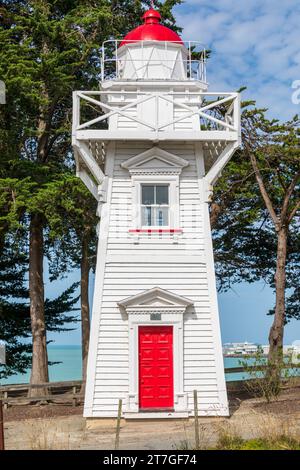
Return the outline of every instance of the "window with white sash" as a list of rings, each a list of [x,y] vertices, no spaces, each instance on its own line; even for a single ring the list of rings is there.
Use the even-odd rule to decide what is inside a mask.
[[[169,184],[140,184],[141,190],[141,227],[166,227],[170,226],[170,189]]]
[[[178,175],[162,175],[154,177],[149,175],[138,175],[132,177],[133,189],[132,212],[132,229],[175,229],[179,228],[179,179]]]
[[[164,150],[154,145],[152,148],[132,157],[121,163],[121,167],[129,171],[131,177],[132,191],[132,208],[131,227],[128,232],[144,232],[148,234],[152,232],[181,232],[179,220],[180,193],[179,191],[180,175],[183,169],[189,165],[189,162],[178,156]]]

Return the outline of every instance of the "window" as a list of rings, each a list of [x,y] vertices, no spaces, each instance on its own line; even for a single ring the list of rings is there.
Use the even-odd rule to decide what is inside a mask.
[[[177,175],[158,175],[153,177],[152,175],[134,175],[132,178],[132,185],[133,189],[132,196],[132,226],[131,230],[144,230],[148,233],[148,229],[154,230],[157,229],[171,230],[179,228],[179,187]]]
[[[131,179],[132,189],[132,200],[131,227],[129,232],[134,233],[145,233],[148,238],[149,233],[161,232],[170,233],[181,232],[180,225],[180,175],[183,169],[189,165],[189,162],[154,145],[151,149],[131,157],[127,160],[121,163],[121,167],[129,171]],[[134,240],[138,240],[137,236]]]
[[[170,226],[169,217],[170,217],[169,210],[169,185],[164,184],[158,185],[142,184],[141,187],[141,209],[142,226]]]

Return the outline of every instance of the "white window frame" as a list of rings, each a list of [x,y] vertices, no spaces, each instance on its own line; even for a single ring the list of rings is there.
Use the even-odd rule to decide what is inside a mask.
[[[168,228],[170,225],[170,185],[168,184],[156,183],[157,184],[148,183],[146,184],[142,183],[140,184],[141,196],[141,217],[143,220],[143,208],[147,207],[151,207],[151,213],[153,208],[154,209],[156,215],[156,209],[163,208],[167,208],[168,210],[168,223],[165,225],[143,225],[141,221],[141,223],[142,229],[153,228],[159,228],[163,229],[164,228]],[[143,204],[142,201],[142,197],[143,187],[148,187],[146,186],[155,188],[162,186],[167,186],[168,190],[168,203],[166,204],[155,204],[157,203],[149,204]],[[154,195],[156,198],[156,189],[154,191]]]
[[[156,176],[152,175],[137,175],[132,177],[132,185],[133,189],[132,194],[132,229],[179,229],[179,175],[158,175]],[[142,226],[142,185],[169,185],[169,226]]]

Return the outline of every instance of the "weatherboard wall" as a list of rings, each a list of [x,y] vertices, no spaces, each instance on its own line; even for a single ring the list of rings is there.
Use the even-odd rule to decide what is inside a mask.
[[[190,164],[182,170],[179,181],[180,207],[180,228],[182,232],[176,241],[168,234],[141,235],[138,240],[128,231],[132,228],[132,182],[129,172],[120,166],[122,162],[150,148],[149,143],[133,143],[109,144],[106,162],[106,173],[108,177],[107,203],[103,205],[100,227],[97,269],[95,283],[91,341],[89,353],[88,374],[85,407],[85,417],[116,417],[119,398],[123,399],[125,411],[129,390],[129,337],[128,318],[120,310],[117,303],[126,298],[157,286],[192,300],[193,308],[185,313],[184,320],[183,363],[184,391],[187,395],[189,415],[193,415],[193,390],[198,389],[198,405],[200,414],[224,415],[228,413],[216,295],[211,237],[206,196],[202,188],[203,158],[201,147],[196,144],[176,143],[160,144],[160,148],[183,158]]]

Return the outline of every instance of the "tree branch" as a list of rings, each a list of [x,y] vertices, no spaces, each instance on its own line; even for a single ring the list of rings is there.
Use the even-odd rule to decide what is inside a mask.
[[[295,206],[290,213],[287,220],[287,222],[289,225],[296,214],[299,209],[300,211],[300,199],[296,204]]]
[[[287,188],[282,207],[281,216],[281,222],[283,225],[288,217],[289,220],[288,211],[288,207],[290,199],[297,183],[300,178],[300,171],[298,171],[294,177],[288,188]]]
[[[272,219],[275,226],[276,230],[279,230],[280,226],[280,222],[276,214],[271,200],[268,194],[265,186],[263,180],[261,173],[258,166],[257,160],[254,154],[251,150],[249,150],[248,146],[246,143],[245,148],[250,158],[251,163],[253,167],[257,182],[258,182],[259,188],[262,196],[266,205],[268,211]]]

